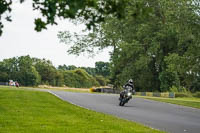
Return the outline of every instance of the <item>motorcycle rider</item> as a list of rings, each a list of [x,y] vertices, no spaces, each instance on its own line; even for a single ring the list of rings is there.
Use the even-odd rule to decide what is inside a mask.
[[[120,93],[120,99],[123,98],[123,97],[125,93],[128,89],[131,89],[131,92],[134,94],[135,93],[133,81],[132,79],[129,79],[127,83],[124,85],[123,86],[124,90],[121,92]]]

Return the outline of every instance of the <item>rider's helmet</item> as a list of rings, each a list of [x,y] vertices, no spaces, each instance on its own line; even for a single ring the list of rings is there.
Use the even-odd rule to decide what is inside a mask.
[[[128,82],[132,84],[133,84],[133,80],[131,79],[130,78]]]

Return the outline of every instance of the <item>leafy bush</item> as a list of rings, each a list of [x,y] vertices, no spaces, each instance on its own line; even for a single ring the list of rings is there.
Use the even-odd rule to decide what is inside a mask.
[[[181,87],[172,86],[169,91],[170,92],[176,92],[187,93],[187,89],[185,87],[179,86]]]
[[[176,86],[172,86],[169,91],[170,92],[178,92],[178,88]]]
[[[89,88],[93,86],[99,86],[99,84],[96,80],[95,78],[88,74],[85,70],[81,69],[77,69],[75,70],[67,70],[63,72],[64,77],[64,81],[65,85],[69,87],[84,88]]]
[[[187,93],[187,89],[184,87],[180,86],[178,89],[178,93],[179,92]]]
[[[189,93],[175,93],[175,97],[191,97],[193,96]]]
[[[100,85],[101,86],[106,86],[107,82],[107,80],[102,76],[96,76],[96,78],[95,76],[96,80]]]
[[[159,79],[161,83],[160,88],[162,93],[163,92],[167,92],[170,88],[172,85],[172,87],[175,86],[179,87],[180,85],[180,83],[177,73],[167,72],[168,71],[164,71],[159,74]]]
[[[192,95],[195,97],[200,98],[200,92],[197,92]]]

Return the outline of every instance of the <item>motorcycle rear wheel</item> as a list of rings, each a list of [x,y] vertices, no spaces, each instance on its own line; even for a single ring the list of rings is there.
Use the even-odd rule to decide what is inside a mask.
[[[119,106],[122,106],[122,102],[123,103],[120,99]]]

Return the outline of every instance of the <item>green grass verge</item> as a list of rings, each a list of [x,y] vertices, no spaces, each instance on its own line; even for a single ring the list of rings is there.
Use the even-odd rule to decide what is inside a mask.
[[[154,97],[140,96],[135,96],[137,97],[141,97],[147,99],[158,101],[163,102],[174,104],[186,106],[200,109],[200,98],[168,98]]]
[[[155,133],[159,133],[162,131],[154,130],[140,124],[138,124],[130,121],[124,120],[108,115],[85,109],[75,106],[63,101],[52,95],[46,92],[35,91],[12,88],[0,87],[0,132],[3,133],[147,133],[151,132]]]
[[[5,88],[20,89],[28,90],[26,89],[33,90],[37,91],[41,89],[48,90],[55,90],[62,91],[73,92],[84,93],[88,93],[91,92],[86,90],[79,88],[81,89],[77,89],[69,88],[65,89],[61,87],[52,88],[48,88],[36,87],[24,87],[20,86],[19,88],[12,86],[0,86],[1,89]]]

